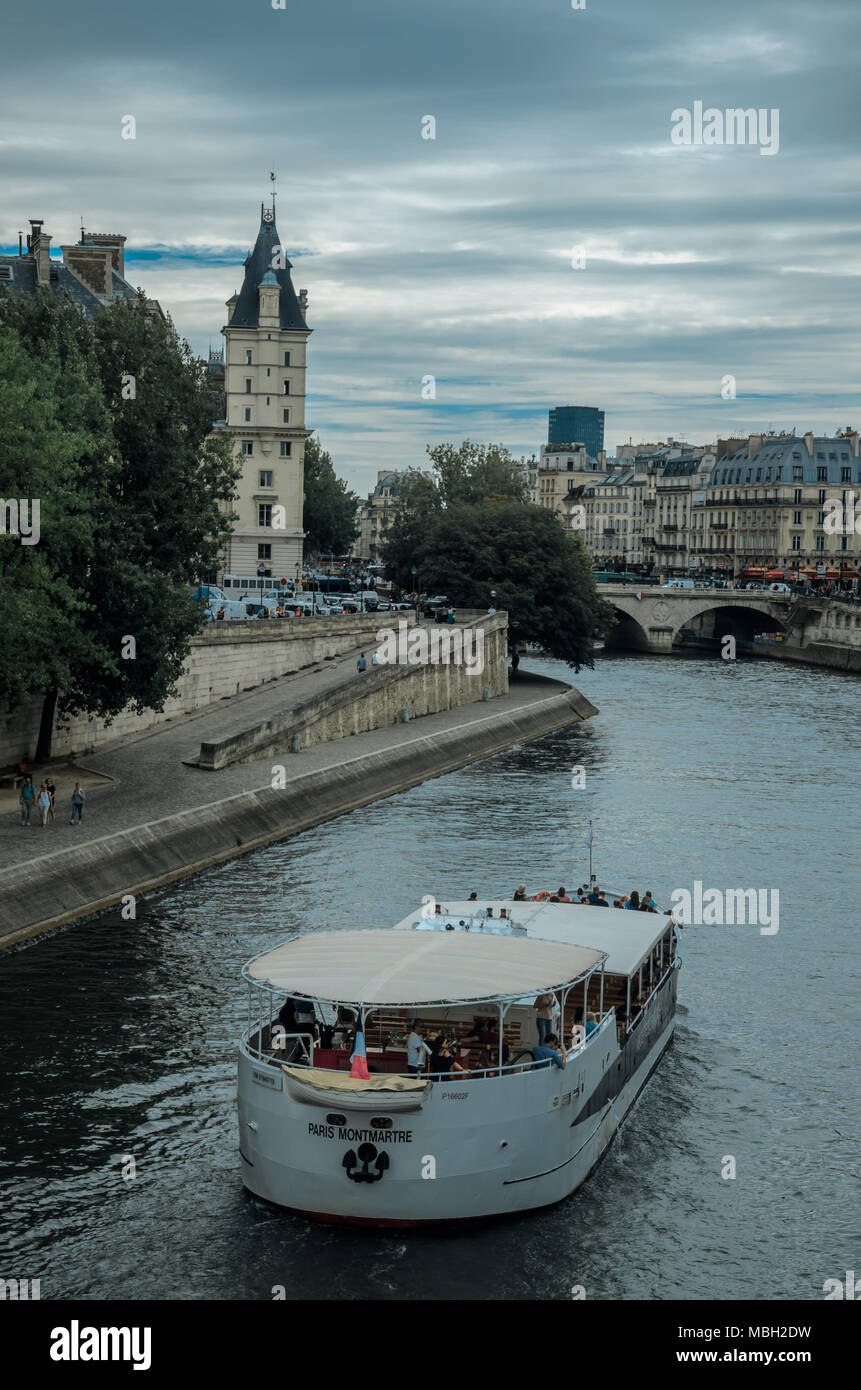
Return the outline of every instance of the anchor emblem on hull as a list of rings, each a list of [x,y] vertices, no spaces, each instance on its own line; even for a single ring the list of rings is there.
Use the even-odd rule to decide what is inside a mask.
[[[366,1142],[360,1145],[357,1152],[351,1149],[343,1157],[342,1164],[349,1179],[358,1183],[371,1183],[381,1180],[389,1165],[389,1156],[383,1151],[379,1152],[374,1144]],[[375,1171],[370,1171],[372,1162]]]

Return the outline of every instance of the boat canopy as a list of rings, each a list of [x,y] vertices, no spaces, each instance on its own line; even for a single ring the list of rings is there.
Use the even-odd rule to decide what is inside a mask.
[[[672,919],[664,914],[602,908],[590,905],[553,903],[500,899],[462,902],[448,900],[444,911],[451,917],[493,909],[497,918],[500,908],[505,908],[513,924],[526,927],[530,940],[536,944],[538,938],[547,943],[588,943],[589,947],[606,955],[604,969],[607,973],[630,976],[635,973],[670,927]],[[395,930],[412,930],[421,917],[420,907],[396,925]]]
[[[410,1007],[506,1000],[569,986],[595,970],[604,959],[604,952],[566,942],[531,939],[527,937],[454,932],[401,933],[390,929],[362,931],[326,931],[297,936],[248,962],[242,973],[249,982],[290,995],[298,994],[333,1004]]]

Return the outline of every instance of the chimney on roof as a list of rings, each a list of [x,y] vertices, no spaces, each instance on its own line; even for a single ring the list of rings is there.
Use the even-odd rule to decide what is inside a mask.
[[[50,256],[51,236],[42,231],[43,224],[41,220],[35,221],[31,219],[31,235],[29,239],[30,250],[34,257],[36,264],[38,284],[46,286],[50,285]]]
[[[814,452],[814,436],[811,430],[804,433],[804,440],[809,456],[812,457]]]
[[[96,245],[88,238],[87,242],[61,247],[65,268],[70,271],[97,296],[104,299],[113,298],[113,288],[111,275],[113,260],[111,248],[104,245]]]
[[[89,233],[86,238],[88,242],[96,246],[109,248],[111,252],[111,262],[114,270],[124,278],[124,247],[127,237],[117,234],[101,234]],[[84,239],[82,231],[82,244]]]

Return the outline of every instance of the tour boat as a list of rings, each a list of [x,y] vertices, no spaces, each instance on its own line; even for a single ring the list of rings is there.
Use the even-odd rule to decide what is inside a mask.
[[[307,931],[251,959],[242,970],[248,985],[248,1023],[239,1050],[238,1098],[241,1160],[245,1185],[254,1195],[309,1217],[370,1225],[402,1227],[504,1215],[555,1204],[576,1190],[599,1161],[673,1036],[678,967],[677,926],[669,915],[568,904],[504,899],[417,909],[392,929]],[[440,1033],[457,1041],[465,1071],[407,1071],[406,1036],[414,1025],[427,1042]],[[560,1038],[565,1066],[531,1054],[538,1041],[536,997],[554,995],[553,1032]],[[291,999],[302,1016],[289,1031],[277,1017]]]

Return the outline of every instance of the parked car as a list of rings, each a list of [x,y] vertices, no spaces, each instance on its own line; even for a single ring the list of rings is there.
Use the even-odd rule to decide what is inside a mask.
[[[449,601],[447,597],[438,595],[427,598],[424,602],[425,606],[429,611],[433,611],[441,607],[448,607]]]

